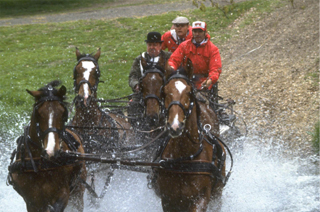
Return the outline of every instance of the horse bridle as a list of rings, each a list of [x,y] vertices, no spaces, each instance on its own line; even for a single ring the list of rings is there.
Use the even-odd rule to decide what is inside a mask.
[[[63,123],[67,122],[68,116],[68,110],[64,103],[62,98],[54,95],[53,96],[52,87],[50,87],[48,88],[49,94],[48,96],[41,97],[36,103],[33,110],[34,110],[33,114],[34,118],[35,121],[36,119],[36,131],[38,138],[40,138],[41,141],[43,141],[46,135],[51,132],[59,134],[59,137],[64,137],[65,131],[65,126],[63,126],[63,129],[58,129],[54,127],[49,128],[44,131],[43,132],[40,128],[40,125],[35,115],[36,115],[36,112],[44,102],[51,101],[57,101],[63,106],[65,110],[63,116]]]
[[[183,111],[185,118],[184,116],[184,120],[185,120],[189,117],[191,113],[195,103],[194,98],[194,87],[192,81],[186,76],[177,72],[177,73],[171,76],[167,81],[165,85],[167,85],[171,80],[176,79],[183,79],[188,83],[186,84],[191,85],[192,89],[191,90],[191,97],[190,101],[189,108],[186,110],[182,103],[179,101],[174,101],[170,102],[170,103],[166,109],[165,107],[165,113],[166,117],[168,117],[170,108],[174,105],[178,105]]]
[[[146,74],[152,73],[156,73],[160,75],[162,79],[163,83],[161,87],[160,88],[160,94],[162,93],[163,87],[165,84],[165,79],[163,71],[160,70],[160,68],[154,67],[150,69],[148,69],[146,70],[143,75],[139,80],[139,84],[141,84],[142,80],[148,75]],[[149,94],[144,97],[142,97],[143,106],[145,107],[146,103],[148,99],[156,99],[158,102],[160,107],[160,111],[163,111],[164,107],[164,103],[162,98],[157,96],[158,95],[153,94]]]
[[[74,68],[73,72],[74,86],[75,91],[77,94],[79,90],[81,85],[85,83],[88,84],[89,87],[92,93],[94,93],[97,91],[98,85],[101,81],[99,80],[100,76],[100,71],[98,63],[98,61],[93,57],[88,54],[85,54],[87,55],[79,59],[77,63]],[[96,69],[95,71],[97,75],[97,80],[95,84],[93,85],[92,86],[88,80],[81,80],[78,85],[76,82],[76,77],[77,71],[76,73],[76,68],[79,64],[79,63],[83,61],[92,61],[96,67]]]

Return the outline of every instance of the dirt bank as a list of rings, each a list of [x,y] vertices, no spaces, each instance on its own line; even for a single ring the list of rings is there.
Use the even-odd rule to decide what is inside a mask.
[[[223,73],[220,78],[220,95],[234,98],[238,103],[236,108],[243,116],[250,127],[250,134],[259,136],[257,142],[261,142],[259,138],[268,137],[277,140],[284,140],[289,146],[303,148],[307,151],[310,147],[310,143],[306,142],[310,137],[307,132],[313,130],[313,126],[319,118],[319,84],[310,77],[310,73],[319,73],[319,1],[315,0],[295,1],[294,9],[289,5],[262,17],[257,17],[253,24],[246,28],[241,30],[227,43],[219,47],[223,61]],[[231,27],[237,30],[239,21],[236,21]],[[254,9],[249,13],[255,13]]]

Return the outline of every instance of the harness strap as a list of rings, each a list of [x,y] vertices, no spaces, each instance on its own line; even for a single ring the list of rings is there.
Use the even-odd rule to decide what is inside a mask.
[[[62,133],[63,139],[63,140],[67,145],[71,151],[75,151],[76,152],[80,146],[80,144],[70,132],[66,131],[64,131],[63,135]]]
[[[222,175],[221,174],[219,170],[215,165],[210,162],[206,161],[195,161],[185,162],[187,161],[181,162],[173,162],[165,161],[161,162],[160,160],[161,168],[164,169],[166,171],[168,171],[180,173],[201,174],[206,174],[216,176]]]
[[[29,157],[31,161],[32,166],[35,173],[36,172],[37,174],[38,170],[32,156],[32,154],[29,147],[28,142],[29,144],[28,140],[30,140],[27,138],[31,138],[28,135],[29,127],[26,127],[24,133],[24,143],[26,147]]]
[[[69,158],[65,159],[62,161],[55,161],[47,160],[43,158],[34,158],[33,160],[29,159],[24,161],[18,160],[16,161],[8,167],[9,173],[20,172],[32,172],[46,171],[60,167],[67,166],[72,166],[79,165],[74,163],[77,162],[77,158]],[[38,169],[35,171],[34,166]]]

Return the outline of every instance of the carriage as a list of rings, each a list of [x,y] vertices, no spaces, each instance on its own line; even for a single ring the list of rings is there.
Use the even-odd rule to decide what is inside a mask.
[[[103,100],[97,98],[97,92],[101,74],[98,63],[100,55],[100,49],[94,54],[82,54],[76,48],[77,63],[73,71],[74,87],[76,94],[70,110],[75,110],[73,117],[67,124],[42,130],[40,140],[47,140],[50,132],[65,143],[76,143],[65,137],[65,130],[80,139],[80,143],[83,148],[80,152],[76,149],[64,147],[47,160],[54,158],[55,164],[62,161],[70,161],[72,165],[85,162],[88,170],[81,172],[82,178],[77,177],[76,181],[80,184],[80,198],[83,198],[83,187],[87,188],[93,199],[102,199],[105,194],[114,170],[119,168],[148,174],[148,187],[153,188],[162,201],[163,211],[191,211],[206,210],[208,203],[213,196],[217,198],[221,197],[222,189],[227,182],[232,170],[232,155],[226,142],[237,142],[237,137],[245,138],[247,134],[245,123],[233,109],[234,101],[228,99],[225,103],[217,102],[211,91],[203,91],[200,96],[205,95],[209,96],[209,103],[214,109],[208,108],[208,104],[197,95],[192,83],[192,65],[190,60],[187,67],[182,67],[176,72],[168,68],[161,57],[157,66],[149,66],[142,58],[142,65],[145,71],[140,81],[141,92],[115,99]],[[25,167],[14,168],[17,160],[21,161],[20,147],[12,155],[8,180],[19,191],[18,185],[12,176],[21,174]],[[104,190],[99,196],[94,189],[94,174],[99,171],[106,172],[107,177]],[[46,207],[52,211],[63,211],[68,201],[61,201],[53,202],[48,201]],[[37,173],[39,164],[34,164],[32,155],[33,151],[27,151],[22,158],[32,162],[28,171]],[[21,139],[20,146],[28,147],[28,131]],[[47,91],[51,96],[45,98],[44,103],[58,101],[51,92]],[[66,108],[59,123],[65,123],[68,113]],[[229,172],[226,167],[226,157],[227,153],[231,160]],[[86,171],[90,172],[91,184],[84,179]],[[104,168],[97,170],[95,164],[108,164]],[[182,86],[183,90],[177,91],[176,85]],[[39,155],[43,157],[43,147]],[[33,133],[33,137],[37,138],[37,133]],[[223,134],[228,141],[224,141]],[[49,169],[57,168],[49,166]],[[60,97],[58,104],[62,101]],[[32,203],[26,201],[27,205]]]

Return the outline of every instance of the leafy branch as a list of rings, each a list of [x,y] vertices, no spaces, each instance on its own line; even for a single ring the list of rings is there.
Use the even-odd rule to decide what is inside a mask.
[[[228,18],[227,14],[230,12],[232,12],[234,8],[234,0],[229,0],[225,2],[228,4],[222,5],[218,3],[219,2],[212,0],[208,0],[211,2],[211,6],[218,9],[222,11],[225,17]],[[192,0],[193,5],[198,8],[202,11],[204,12],[206,11],[206,7],[204,3],[202,3],[207,1],[205,0]]]

